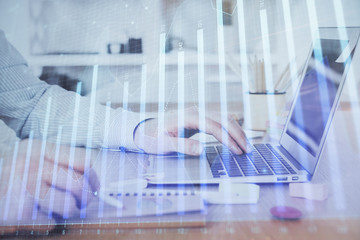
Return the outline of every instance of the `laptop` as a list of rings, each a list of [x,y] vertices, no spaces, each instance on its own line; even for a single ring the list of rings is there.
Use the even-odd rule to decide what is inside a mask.
[[[161,156],[153,155],[143,155],[141,159],[146,162],[141,171],[136,170],[151,183],[156,184],[215,184],[225,181],[255,183],[281,183],[310,181],[317,168],[331,123],[336,110],[349,67],[354,56],[360,54],[356,47],[359,39],[360,28],[319,28],[306,61],[305,67],[280,139],[277,144],[266,143],[250,145],[252,149],[251,153],[239,155],[234,155],[224,145],[218,144],[206,145],[204,153],[198,157],[182,155]],[[134,154],[130,154],[126,157],[128,161],[136,162],[140,158]]]

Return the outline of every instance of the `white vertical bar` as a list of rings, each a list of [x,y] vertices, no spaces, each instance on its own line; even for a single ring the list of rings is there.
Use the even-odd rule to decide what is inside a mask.
[[[157,141],[158,141],[158,151],[160,152],[165,149],[164,146],[165,143],[163,137],[162,137],[164,133],[163,134],[165,123],[165,90],[166,92],[165,85],[165,49],[166,37],[166,33],[161,33],[160,36],[159,60],[159,94],[158,117],[158,135],[159,137]],[[156,205],[156,214],[158,215],[162,214],[161,203]],[[163,164],[158,164],[157,167],[157,172],[160,173],[164,171],[164,168]],[[158,187],[160,188],[157,188],[157,192],[161,192],[162,191],[162,187]],[[157,198],[157,201],[162,201],[162,198]]]
[[[338,147],[333,147],[335,148],[331,148],[334,152],[331,158],[332,167],[335,172],[336,176],[340,176],[335,179],[335,177],[332,177],[334,184],[338,181],[338,186],[341,186],[340,191],[342,192],[337,194],[342,196],[336,196],[339,198],[336,202],[337,206],[337,209],[341,210],[346,208],[346,202],[344,198],[345,193],[344,192],[343,183],[342,179],[341,174],[343,174],[340,170],[339,158],[340,160],[341,158]],[[351,103],[350,101],[351,109],[358,109],[359,105],[359,99],[357,93],[357,89],[352,86],[356,86],[355,78],[353,68],[354,64],[351,64],[349,70],[348,76],[344,86],[350,95]],[[333,0],[337,25],[338,26],[342,26],[338,28],[339,36],[347,39],[348,37],[347,30],[343,27],[346,26],[342,2],[338,0]],[[360,119],[360,114],[356,111],[352,111],[352,122],[351,126],[356,129],[352,132],[356,137],[357,143],[360,144],[360,136],[358,135],[360,132],[360,128],[358,123],[358,119]],[[342,122],[345,123],[345,115],[341,114],[342,118]],[[353,141],[352,138],[348,135],[348,141]],[[342,44],[342,49],[346,49],[346,45]]]
[[[267,13],[266,9],[261,9],[260,12],[261,34],[262,33],[263,52],[264,56],[265,77],[266,89],[267,90],[271,91],[273,94],[274,90],[273,76],[272,67],[270,44],[268,26]],[[275,99],[275,95],[269,95],[268,93],[267,97],[268,111],[269,121],[274,123],[275,121],[276,123],[276,112]]]
[[[178,111],[180,111],[184,109],[185,107],[185,90],[184,63],[184,52],[183,50],[179,50],[178,55]],[[184,116],[183,114],[179,114],[178,119],[178,123],[182,125],[179,126],[183,126],[185,119],[184,121]],[[181,129],[178,130],[181,131]]]
[[[219,72],[220,92],[221,122],[222,126],[226,129],[228,128],[227,123],[227,115],[228,117],[227,108],[227,101],[226,80],[225,52],[224,45],[224,38],[223,21],[222,0],[216,0],[217,8],[217,30],[218,46],[219,68]],[[227,139],[225,138],[221,140],[226,144],[227,144]]]
[[[291,15],[291,11],[290,7],[289,0],[282,0],[284,19],[286,31],[286,38],[288,50],[288,59],[290,66],[291,80],[292,82],[296,81],[297,77],[297,64],[294,60],[296,56],[295,49],[293,34],[292,20]],[[302,111],[297,111],[295,108],[294,110],[297,117],[297,121],[303,121],[304,119]],[[294,97],[297,89],[293,87],[289,88],[292,90],[292,94]]]
[[[251,106],[250,102],[250,98],[249,91],[250,93],[249,81],[250,83],[248,68],[247,47],[246,36],[244,2],[243,0],[237,0],[238,19],[239,31],[238,29],[239,39],[240,59],[241,67],[243,94],[244,116],[244,120],[248,121],[247,126],[252,130],[252,121],[250,112],[251,112],[250,106]],[[251,212],[258,212],[258,206],[254,204],[250,206]]]
[[[228,114],[227,103],[226,76],[225,53],[224,38],[223,19],[223,15],[222,0],[216,0],[217,16],[217,32],[218,46],[219,68],[219,74],[220,94],[220,98],[221,120],[221,124],[224,129],[228,129]],[[228,215],[231,211],[231,205],[225,205],[225,211]],[[228,145],[227,135],[221,141],[226,145]],[[229,188],[229,184],[224,184],[224,188],[227,189]],[[229,190],[225,190],[226,193]]]
[[[319,28],[318,24],[317,17],[316,9],[314,0],[307,0],[307,4],[308,14],[310,22],[310,24],[312,39],[313,41],[319,38]]]
[[[292,22],[290,6],[289,5],[289,0],[282,0],[283,9],[285,26],[286,32],[286,38],[288,50],[288,55],[290,67],[291,79],[292,82],[296,81],[297,77],[297,71],[298,67],[296,61],[294,61],[296,57],[294,41],[293,32]],[[296,91],[296,88],[292,87],[292,95],[294,95]]]
[[[323,64],[318,62],[318,61],[322,60],[322,53],[321,42],[317,42],[320,38],[319,28],[318,23],[316,10],[315,1],[311,0],[307,0],[307,4],[308,14],[310,22],[310,26],[311,30],[313,46],[314,50],[314,57],[316,61],[315,64],[315,70],[320,69],[324,71],[325,73],[325,70]],[[343,195],[341,194],[337,194],[333,197],[335,197],[335,204],[336,204],[338,208],[344,201],[343,200]],[[319,91],[320,97],[320,99],[328,99],[328,96],[327,89],[322,89],[324,91]],[[313,210],[314,208],[314,204],[310,202],[306,205],[307,210]],[[333,183],[337,181],[333,178],[330,179]],[[327,119],[327,116],[323,116],[323,120]],[[333,166],[334,162],[330,161]],[[318,43],[320,45],[316,46],[314,46]],[[326,122],[321,123],[326,125]],[[322,82],[318,82],[319,85]],[[320,89],[323,87],[319,87]],[[320,106],[323,107],[325,106]]]
[[[205,75],[204,52],[204,39],[203,28],[199,28],[198,30],[197,28],[197,45],[198,77],[198,94],[199,116],[199,129],[203,131],[206,131],[206,107],[205,86],[206,88],[205,79]],[[200,170],[200,178],[205,180],[206,176],[206,170],[203,166],[203,163],[200,161],[199,163],[201,167],[199,168]],[[206,142],[205,135],[201,133],[200,138],[200,142]]]
[[[316,6],[314,1],[307,1],[310,21],[310,26],[312,30],[313,42],[314,44],[313,49],[314,47],[315,66],[316,70],[319,69],[324,72],[325,72],[325,67],[322,63],[323,57],[323,53],[321,44],[320,39],[320,35],[318,23],[317,19]],[[326,85],[327,84],[320,81],[319,80],[319,73],[317,73],[318,84],[321,85],[318,87],[324,91],[319,91],[320,97],[320,99],[328,99],[329,97],[328,91]],[[327,117],[328,117],[323,111],[323,124],[326,125]],[[322,107],[326,107],[326,108],[330,107],[327,103],[327,106],[320,106]],[[323,90],[322,87],[326,87]]]
[[[262,33],[263,52],[264,56],[265,71],[266,89],[267,90],[272,92],[274,90],[272,66],[271,56],[270,45],[269,35],[268,26],[267,13],[266,9],[261,9],[260,12],[261,34]]]
[[[9,179],[8,188],[6,196],[6,199],[4,211],[3,220],[6,221],[8,216],[8,213],[10,209],[10,201],[13,194],[12,195],[12,191],[15,175],[16,164],[18,153],[19,143],[17,140],[15,143],[13,156]]]
[[[185,81],[184,58],[184,52],[181,48],[178,52],[178,111],[178,117],[177,122],[178,120],[178,126],[184,126],[185,122],[183,111],[185,107]],[[178,162],[178,166],[177,168],[179,181],[181,182],[185,178],[184,157],[179,157]],[[182,210],[180,209],[184,209],[185,205],[184,204],[184,196],[180,194],[177,198],[178,202],[178,214],[182,214]],[[178,145],[178,149],[184,149],[184,138],[179,138]],[[183,129],[178,128],[178,136],[179,136],[183,133]]]
[[[288,57],[290,65],[291,81],[296,81],[297,69],[297,65],[296,61],[292,62],[296,55],[295,51],[295,47],[294,43],[295,43],[293,36],[292,22],[290,5],[289,0],[282,0],[284,18],[286,30],[286,36],[288,51]],[[300,110],[294,107],[294,113],[297,117],[296,121],[301,123],[299,124],[304,124],[304,118],[303,113],[300,108]],[[297,88],[292,87],[292,94],[294,97],[297,90]],[[301,101],[298,103],[302,105]]]
[[[243,0],[237,0],[238,20],[238,24],[239,28],[238,32],[239,36],[240,58],[241,67],[243,95],[244,116],[244,120],[249,122],[246,123],[249,128],[252,129],[251,109],[250,108],[251,104],[250,103],[250,97],[249,93],[250,91],[249,82],[250,82],[248,69],[247,46],[246,39],[246,35],[244,9],[244,5]]]
[[[141,121],[145,120],[146,110],[146,103],[147,83],[147,64],[144,63],[142,66],[141,81],[140,105],[140,119]],[[142,216],[142,206],[139,206],[136,210],[136,216]],[[139,166],[137,176],[138,178],[142,178],[142,168],[140,167]],[[140,182],[137,186],[137,192],[141,192],[143,187],[142,186]],[[141,204],[142,204],[142,196],[139,194],[137,197],[137,201]],[[144,138],[140,138],[140,146],[144,146]],[[139,156],[138,161],[140,161],[140,164],[143,164],[143,158]]]
[[[108,148],[108,139],[109,133],[110,119],[110,115],[111,103],[112,102],[108,101],[106,103],[105,122],[103,145],[104,148]],[[107,157],[107,150],[102,150],[101,174],[100,187],[105,187],[106,181],[106,177]],[[101,218],[103,217],[104,202],[103,198],[99,198],[99,202],[98,217]]]
[[[89,185],[89,175],[90,163],[92,151],[93,134],[94,126],[94,120],[96,100],[96,92],[98,77],[98,65],[95,65],[93,68],[92,84],[91,91],[90,106],[89,121],[87,138],[87,142],[85,158],[84,174],[83,181],[83,188],[81,206],[80,214],[80,218],[84,218],[86,217],[86,213],[87,199],[89,188],[88,183]]]
[[[185,86],[184,67],[184,50],[183,52],[182,50],[178,52],[178,110],[179,114],[178,115],[178,122],[179,126],[183,126],[185,122],[184,116],[185,115],[181,114],[185,107]],[[179,144],[183,145],[178,148],[181,149],[185,146],[183,146],[184,142],[179,140]],[[182,132],[182,129],[179,129],[179,137]]]
[[[219,67],[219,71],[220,93],[221,115],[221,122],[222,126],[226,129],[228,129],[227,122],[228,111],[227,108],[227,101],[226,80],[226,70],[225,59],[224,38],[223,19],[222,0],[216,0],[217,8],[217,29],[218,47]],[[222,141],[226,144],[227,144],[227,140],[226,139],[222,139]]]
[[[313,0],[307,0],[307,4],[308,14],[310,22],[310,27],[312,38],[311,38],[313,45],[318,38],[319,40],[319,31],[317,19],[316,9],[315,4]],[[314,208],[313,204],[310,202],[309,201],[306,205],[306,207],[308,211],[312,211]],[[319,58],[318,54],[319,55],[318,51],[314,51],[314,56],[317,61]],[[316,68],[319,67],[319,64],[316,64]],[[338,194],[336,194],[335,198],[337,198]],[[320,48],[322,47],[320,46],[319,46]],[[321,95],[321,90],[320,93]],[[314,49],[314,45],[313,46]]]
[[[96,91],[98,79],[98,70],[99,66],[97,65],[96,64],[93,68],[92,84],[91,91],[90,105],[89,122],[88,128],[87,143],[87,148],[91,148],[92,146],[93,138],[94,118],[95,113],[96,97]]]
[[[359,96],[358,95],[357,88],[352,86],[356,86],[356,79],[353,66],[355,65],[353,63],[352,65],[349,69],[348,78],[347,76],[346,82],[344,87],[346,87],[346,92],[349,94],[351,102],[350,101],[351,109],[358,109],[360,104]],[[346,24],[344,14],[343,5],[341,1],[337,0],[333,0],[334,4],[335,14],[338,25],[339,26],[346,26]],[[353,121],[352,120],[352,125],[355,129],[354,133],[352,134],[355,134],[357,141],[359,147],[360,144],[360,127],[357,123],[360,118],[360,115],[358,111],[352,111]],[[343,36],[347,39],[348,38],[346,29],[344,28],[339,28],[339,36]]]
[[[159,126],[158,128],[160,132],[159,131],[159,136],[162,136],[164,127],[164,122],[165,102],[165,51],[166,33],[161,33],[160,36],[160,41],[159,62],[159,95],[158,116]],[[159,148],[159,152],[163,149],[164,149],[163,141],[162,143],[162,138],[159,138],[158,146]]]
[[[353,81],[357,78],[352,77],[348,77],[346,81],[351,81],[344,85],[347,87],[346,91],[350,94],[351,102],[352,107],[359,107],[359,97],[357,93],[357,90],[354,86],[357,84]],[[343,7],[341,0],[333,0],[335,12],[336,20],[338,24],[336,25],[341,26],[346,26]],[[339,35],[345,37],[346,39],[348,38],[346,29],[341,27],[340,27],[338,31],[339,31]],[[360,118],[355,116],[354,114],[354,124],[353,124],[358,130],[360,127],[358,123],[357,125],[357,120],[355,120]],[[349,75],[354,74],[353,72],[353,68],[349,68]],[[360,141],[358,138],[358,142],[360,143]]]
[[[271,123],[276,123],[276,113],[275,96],[273,93],[275,92],[273,78],[272,65],[269,35],[267,15],[267,9],[260,9],[260,18],[262,38],[263,48],[264,60],[265,74],[266,92],[269,91],[272,93],[266,95],[268,112],[268,118]],[[280,191],[276,190],[276,198],[277,204],[282,205],[284,202],[284,194]]]
[[[52,101],[51,97],[48,98],[44,127],[40,156],[39,167],[38,171],[37,180],[34,198],[34,202],[32,215],[32,219],[35,220],[37,217],[38,209],[37,204],[38,199],[39,199],[42,181],[42,176],[45,154],[47,139],[49,123],[51,105]]]
[[[55,195],[56,187],[56,183],[58,168],[58,164],[60,153],[61,144],[62,130],[63,126],[59,126],[58,131],[56,143],[56,146],[54,160],[54,166],[52,178],[52,183],[50,191],[49,209],[48,214],[48,219],[52,219],[53,215],[53,210]]]
[[[124,81],[123,98],[123,109],[126,111],[123,111],[122,117],[122,121],[121,132],[123,137],[125,138],[127,134],[127,124],[128,118],[127,114],[129,94],[129,83],[127,80],[125,83]],[[123,193],[124,195],[123,188],[123,184],[120,183],[125,180],[124,179],[124,170],[125,170],[123,166],[125,164],[124,161],[126,161],[125,154],[121,153],[120,158],[119,178],[118,193],[122,193],[121,200],[123,197]],[[122,215],[122,208],[118,206],[117,211],[117,217],[121,217]]]
[[[32,150],[32,145],[33,141],[34,133],[33,131],[30,131],[28,143],[26,156],[22,182],[20,194],[20,201],[18,207],[18,220],[21,220],[22,218],[24,205],[26,190],[28,179],[29,171],[30,161]]]
[[[71,195],[71,186],[73,179],[73,168],[75,155],[76,145],[77,131],[78,125],[79,111],[81,87],[82,85],[80,81],[77,85],[77,89],[76,91],[77,93],[75,97],[74,114],[73,124],[72,128],[71,145],[69,157],[69,160],[67,182],[65,192],[66,190],[66,194],[64,202],[64,214],[63,218],[66,219],[69,217],[69,207]]]

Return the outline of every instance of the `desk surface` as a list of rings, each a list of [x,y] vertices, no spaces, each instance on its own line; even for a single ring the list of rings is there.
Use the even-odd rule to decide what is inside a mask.
[[[79,226],[61,226],[57,228],[58,233],[54,237],[61,235],[65,238],[86,238],[90,236],[105,239],[109,239],[120,234],[122,239],[166,239],[170,238],[209,239],[318,239],[360,239],[360,189],[357,185],[359,177],[360,162],[359,145],[360,129],[354,124],[360,115],[360,111],[339,111],[336,115],[326,143],[323,155],[320,161],[319,166],[312,180],[313,183],[325,183],[329,190],[329,198],[324,201],[313,201],[289,197],[289,188],[287,184],[261,184],[259,203],[254,205],[213,205],[207,207],[206,226],[198,228],[187,228],[181,227],[169,228],[157,227],[153,229],[144,229],[140,224],[133,229],[121,229],[114,226],[110,226],[95,224],[83,226],[80,234]],[[277,205],[286,205],[295,207],[303,211],[303,218],[298,221],[284,221],[274,220],[269,213],[270,208]],[[35,231],[38,226],[34,226]]]

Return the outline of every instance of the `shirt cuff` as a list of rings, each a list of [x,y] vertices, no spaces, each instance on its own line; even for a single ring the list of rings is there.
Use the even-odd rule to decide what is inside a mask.
[[[148,117],[150,118],[146,118],[138,123],[135,128],[133,132],[133,140],[135,144],[135,133],[139,126],[145,122],[149,120],[155,119],[152,117]],[[137,146],[137,148],[143,152],[145,151],[141,148]]]
[[[121,147],[128,149],[139,150],[139,148],[135,145],[134,140],[134,132],[138,126],[140,124],[147,119],[149,119],[149,116],[145,116],[138,113],[128,111],[121,108],[112,111],[110,117],[110,121],[109,132],[106,146],[105,147],[117,149]]]

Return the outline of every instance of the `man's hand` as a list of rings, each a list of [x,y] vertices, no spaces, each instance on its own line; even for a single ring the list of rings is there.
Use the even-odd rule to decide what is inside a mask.
[[[18,149],[16,156],[16,163],[14,166],[14,151],[6,152],[4,156],[0,156],[3,160],[0,181],[0,221],[7,225],[17,224],[19,222],[26,223],[26,221],[33,222],[32,217],[34,211],[38,211],[36,220],[48,223],[48,215],[49,213],[56,217],[62,217],[65,213],[65,200],[69,203],[66,214],[70,217],[80,213],[82,194],[88,194],[88,203],[94,195],[90,194],[98,188],[98,180],[92,168],[88,169],[87,179],[84,178],[85,164],[85,156],[86,150],[81,148],[72,148],[68,146],[58,146],[47,142],[44,154],[42,157],[42,141],[34,140],[32,141],[27,139],[19,142]],[[72,170],[69,170],[69,163],[72,150],[73,165]],[[88,191],[85,193],[83,190],[84,183],[89,185]],[[42,171],[39,170],[43,159]],[[95,151],[92,156],[96,157]],[[71,189],[67,189],[70,185]]]
[[[177,152],[192,155],[200,155],[203,150],[202,144],[198,141],[192,139],[184,138],[184,133],[187,131],[198,130],[212,135],[220,142],[227,146],[234,154],[241,154],[247,151],[247,145],[245,133],[237,121],[232,116],[225,116],[226,121],[222,122],[221,115],[218,113],[210,113],[205,116],[205,122],[201,124],[198,109],[193,107],[180,112],[170,112],[165,114],[163,123],[161,123],[161,119],[154,119],[148,120],[138,126],[135,133],[134,138],[135,144],[146,152],[153,154],[164,154],[173,152]]]

